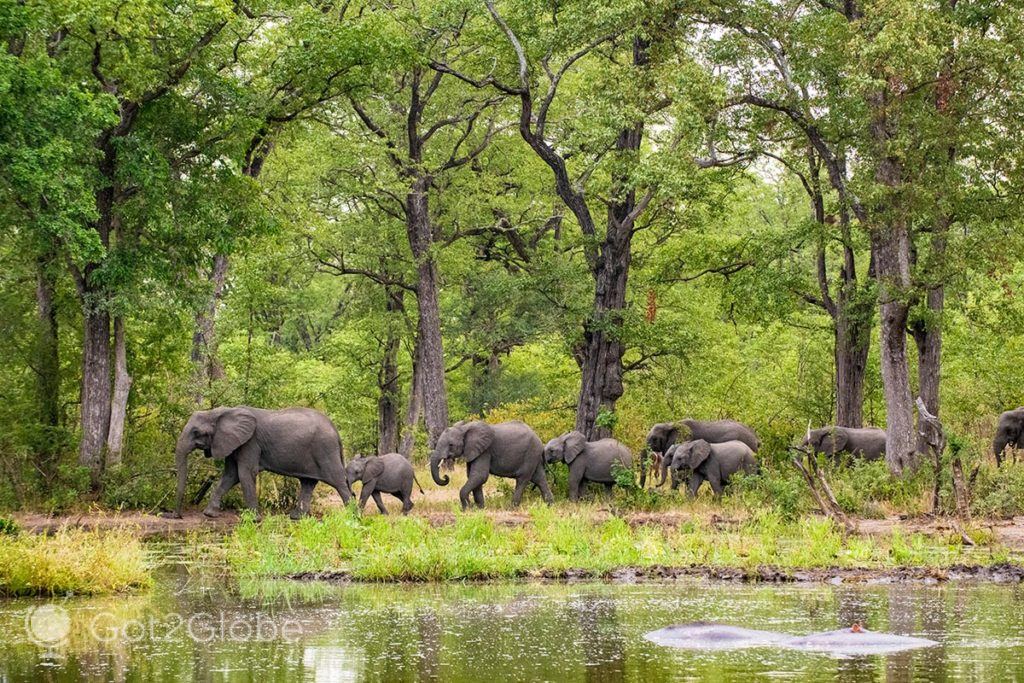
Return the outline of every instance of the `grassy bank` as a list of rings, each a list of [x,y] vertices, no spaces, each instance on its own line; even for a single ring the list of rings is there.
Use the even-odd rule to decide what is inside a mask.
[[[768,566],[784,570],[851,567],[878,569],[925,566],[946,567],[955,564],[994,564],[1011,559],[1007,550],[993,547],[969,550],[954,540],[896,532],[886,537],[846,536],[829,520],[810,516],[790,523],[773,513],[760,514],[740,523],[722,526],[696,520],[670,527],[657,524],[630,525],[620,517],[599,520],[585,509],[540,506],[529,509],[529,520],[523,525],[503,525],[484,513],[460,514],[452,524],[433,525],[425,518],[356,517],[346,510],[333,513],[320,520],[306,519],[296,524],[280,517],[239,524],[224,546],[229,564],[240,576],[281,576],[309,572],[339,572],[365,581],[486,579],[545,575],[577,570],[598,574],[624,567],[717,567],[750,570]]]
[[[12,533],[0,535],[0,596],[48,595],[63,594],[109,594],[149,586],[152,580],[141,541],[128,531],[102,532],[68,529],[64,529],[52,534],[42,535]]]

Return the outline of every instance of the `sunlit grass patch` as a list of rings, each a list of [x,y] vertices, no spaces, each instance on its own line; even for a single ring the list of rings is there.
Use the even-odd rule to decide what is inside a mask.
[[[49,535],[16,534],[0,535],[0,596],[72,594],[105,594],[121,592],[150,585],[152,580],[149,566],[141,541],[129,531],[90,531],[75,529],[62,529]]]
[[[594,508],[568,508],[539,505],[528,507],[525,523],[503,523],[484,512],[460,513],[452,523],[434,524],[425,518],[360,517],[349,510],[333,512],[322,520],[307,519],[297,524],[281,518],[243,522],[228,540],[225,551],[231,568],[241,576],[284,576],[302,573],[337,573],[364,581],[441,581],[551,575],[580,571],[600,576],[624,567],[642,569],[656,566],[726,568],[751,572],[762,567],[790,570],[840,568],[884,569],[920,566],[944,567],[955,563],[986,564],[1007,556],[990,548],[987,555],[977,554],[947,539],[916,534],[866,537],[848,534],[826,517],[806,516],[791,522],[774,510],[758,513],[741,522],[719,523],[697,519],[663,526],[654,521],[632,525],[624,518],[597,514]]]

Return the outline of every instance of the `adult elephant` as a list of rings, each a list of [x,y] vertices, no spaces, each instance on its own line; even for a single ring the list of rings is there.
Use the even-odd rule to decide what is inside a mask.
[[[861,457],[866,460],[879,460],[885,456],[886,448],[886,433],[883,429],[873,427],[859,428],[852,428],[839,426],[827,426],[817,429],[809,429],[802,445],[816,453],[821,453],[834,458],[843,453]]]
[[[996,458],[997,464],[1001,466],[1004,452],[1007,447],[1014,449],[1024,448],[1024,406],[1013,410],[1003,412],[998,419],[997,427],[993,443],[993,451]]]
[[[753,429],[742,423],[732,420],[703,421],[686,418],[680,421],[655,424],[647,435],[645,452],[641,456],[641,486],[646,484],[646,451],[654,455],[654,468],[660,471],[661,480],[658,485],[664,484],[669,471],[669,462],[663,457],[671,445],[691,440],[702,439],[710,443],[723,443],[727,441],[739,441],[745,443],[755,454],[759,449],[761,442]],[[678,482],[673,478],[672,489],[676,488]]]
[[[665,460],[670,462],[674,472],[690,471],[688,490],[690,496],[694,497],[704,481],[708,481],[716,497],[720,497],[731,476],[740,471],[750,474],[758,473],[758,466],[753,451],[746,443],[739,441],[728,441],[721,443],[710,443],[702,439],[698,439],[671,446],[665,455]]]
[[[610,438],[589,442],[580,431],[572,431],[549,441],[544,447],[544,455],[546,463],[563,462],[569,467],[568,495],[570,501],[577,501],[584,491],[588,482],[605,485],[606,494],[610,496],[616,480],[614,471],[616,466],[629,470],[632,466],[632,454],[626,446],[617,440]]]
[[[539,488],[545,501],[550,504],[554,501],[546,479],[543,463],[544,446],[534,431],[520,420],[491,424],[481,421],[461,421],[446,429],[441,435],[430,458],[431,475],[437,485],[442,486],[449,484],[449,476],[440,476],[439,467],[442,462],[452,463],[459,458],[465,460],[467,468],[467,482],[459,491],[461,505],[464,510],[468,507],[470,492],[478,508],[484,508],[483,486],[490,475],[514,479],[516,483],[512,501],[514,506],[519,506],[526,486],[532,482]]]
[[[299,479],[301,488],[296,508],[290,513],[293,518],[308,513],[313,490],[318,482],[323,481],[334,487],[347,505],[351,497],[338,432],[330,420],[318,411],[306,408],[267,410],[245,406],[217,408],[193,413],[179,436],[176,447],[177,485],[175,516],[180,518],[187,479],[187,457],[193,450],[202,450],[206,457],[224,460],[223,474],[204,511],[205,516],[215,517],[219,514],[222,497],[240,482],[247,507],[257,512],[256,475],[263,470]]]

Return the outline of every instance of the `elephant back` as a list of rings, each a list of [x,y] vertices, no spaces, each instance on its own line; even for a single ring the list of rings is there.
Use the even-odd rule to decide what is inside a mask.
[[[732,420],[703,421],[697,420],[684,420],[692,433],[691,440],[702,439],[712,444],[730,441],[740,441],[747,445],[752,451],[757,452],[760,446],[760,441],[755,432],[745,424]]]

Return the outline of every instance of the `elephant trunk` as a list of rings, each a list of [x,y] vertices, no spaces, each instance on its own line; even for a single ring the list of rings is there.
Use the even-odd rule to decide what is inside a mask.
[[[993,442],[993,452],[997,461],[997,465],[1001,465],[1004,452],[1007,446],[1010,442],[1010,439],[1000,431],[996,436]]]
[[[432,477],[435,483],[440,486],[444,486],[449,483],[450,479],[447,475],[441,476],[439,470],[441,458],[440,454],[434,453],[430,460],[430,469]]]
[[[192,449],[191,444],[186,441],[184,435],[178,439],[175,451],[175,457],[177,473],[177,484],[176,493],[175,514],[180,518],[182,513],[185,491],[187,483],[187,474],[188,456]]]
[[[662,454],[660,461],[660,480],[657,484],[658,487],[663,486],[667,481],[670,464],[669,458]]]

